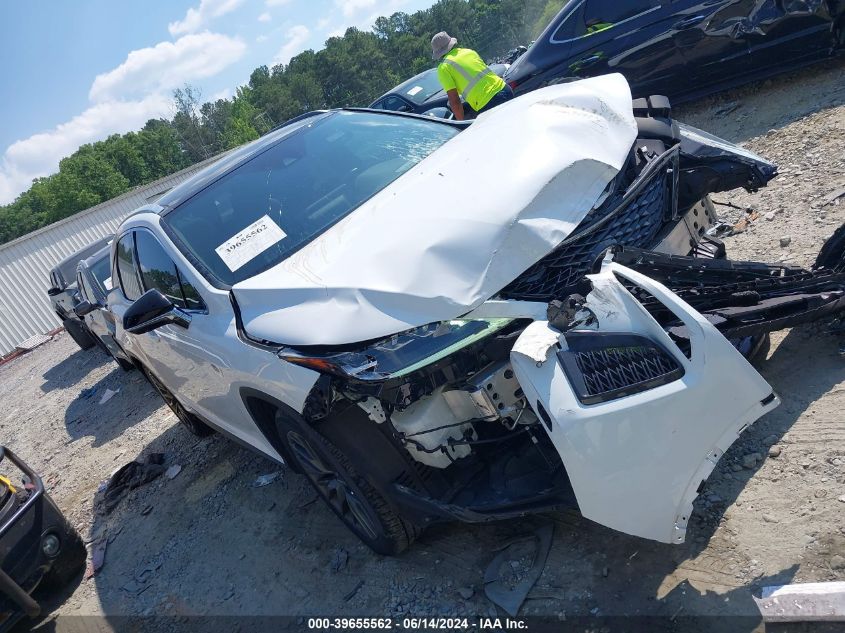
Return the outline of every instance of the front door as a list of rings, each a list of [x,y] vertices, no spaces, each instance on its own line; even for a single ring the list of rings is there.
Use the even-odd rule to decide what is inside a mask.
[[[686,74],[683,60],[679,61],[674,42],[666,34],[669,27],[669,11],[656,0],[634,0],[630,2],[618,2],[614,0],[584,0],[567,21],[568,33],[571,38],[567,74],[571,76],[587,77],[616,72],[622,73],[628,81],[635,97],[656,94],[672,94],[684,91]]]

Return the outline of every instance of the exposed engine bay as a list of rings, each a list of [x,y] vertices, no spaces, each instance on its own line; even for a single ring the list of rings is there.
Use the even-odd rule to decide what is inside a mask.
[[[845,308],[845,230],[840,229],[824,248],[811,271],[783,265],[728,261],[723,244],[707,232],[719,222],[708,194],[742,187],[754,191],[776,176],[777,168],[754,154],[671,119],[667,101],[656,97],[633,102],[638,134],[626,162],[593,209],[559,245],[481,305],[455,319],[433,323],[368,343],[318,348],[283,348],[278,355],[286,361],[316,369],[322,374],[302,413],[313,424],[358,408],[407,461],[407,472],[394,480],[381,482],[394,502],[421,524],[446,519],[487,521],[554,507],[577,507],[584,516],[627,533],[666,542],[682,543],[695,496],[722,454],[745,428],[779,404],[777,396],[747,360],[765,346],[770,331],[837,315]],[[710,409],[707,421],[699,420],[706,401]]]

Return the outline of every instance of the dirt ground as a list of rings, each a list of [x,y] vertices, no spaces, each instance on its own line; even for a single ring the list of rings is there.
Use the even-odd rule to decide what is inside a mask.
[[[687,615],[734,616],[697,622],[702,631],[763,630],[752,594],[764,585],[845,579],[845,360],[839,353],[845,337],[820,326],[778,333],[760,370],[782,398],[784,404],[752,426],[721,460],[698,500],[685,545],[663,545],[617,533],[565,512],[487,526],[449,525],[429,529],[408,553],[394,559],[376,556],[358,542],[317,499],[303,478],[284,470],[270,485],[255,487],[256,478],[281,469],[220,436],[198,439],[183,429],[139,373],[124,373],[98,350],[80,351],[66,334],[0,368],[0,438],[41,473],[51,494],[88,542],[107,541],[104,566],[94,578],[79,581],[38,627],[47,630],[78,631],[73,615],[106,615],[105,630],[125,616],[159,614],[190,615],[496,615],[482,590],[483,573],[498,546],[547,522],[554,524],[554,540],[545,570],[519,614],[583,617],[657,615],[681,624]],[[675,117],[745,146],[781,164],[780,177],[757,195],[737,192],[714,196],[729,223],[757,214],[746,232],[726,239],[730,257],[810,264],[820,245],[845,219],[845,198],[826,204],[827,196],[845,185],[845,63],[838,61],[763,82],[676,110]],[[124,463],[151,453],[164,453],[166,466],[182,466],[174,479],[162,477],[133,491],[108,516],[98,512],[95,498],[99,485]],[[107,390],[118,391],[107,403],[99,404]]]

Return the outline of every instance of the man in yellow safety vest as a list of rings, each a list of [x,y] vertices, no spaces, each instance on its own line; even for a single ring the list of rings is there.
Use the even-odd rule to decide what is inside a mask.
[[[457,120],[464,120],[467,116],[481,113],[505,102],[514,96],[511,88],[487,66],[478,54],[470,49],[456,48],[457,40],[444,32],[439,32],[431,40],[433,60],[440,60],[437,71],[439,80],[447,94],[451,110]],[[467,113],[462,101],[466,102],[471,112]]]

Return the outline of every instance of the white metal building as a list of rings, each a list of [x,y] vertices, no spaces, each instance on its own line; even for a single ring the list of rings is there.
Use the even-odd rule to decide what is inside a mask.
[[[17,345],[34,335],[47,332],[62,325],[52,308],[47,292],[49,285],[49,272],[58,263],[78,250],[101,238],[114,233],[122,220],[135,209],[156,199],[216,159],[215,157],[149,184],[134,189],[122,195],[0,246],[0,357],[12,351]]]

